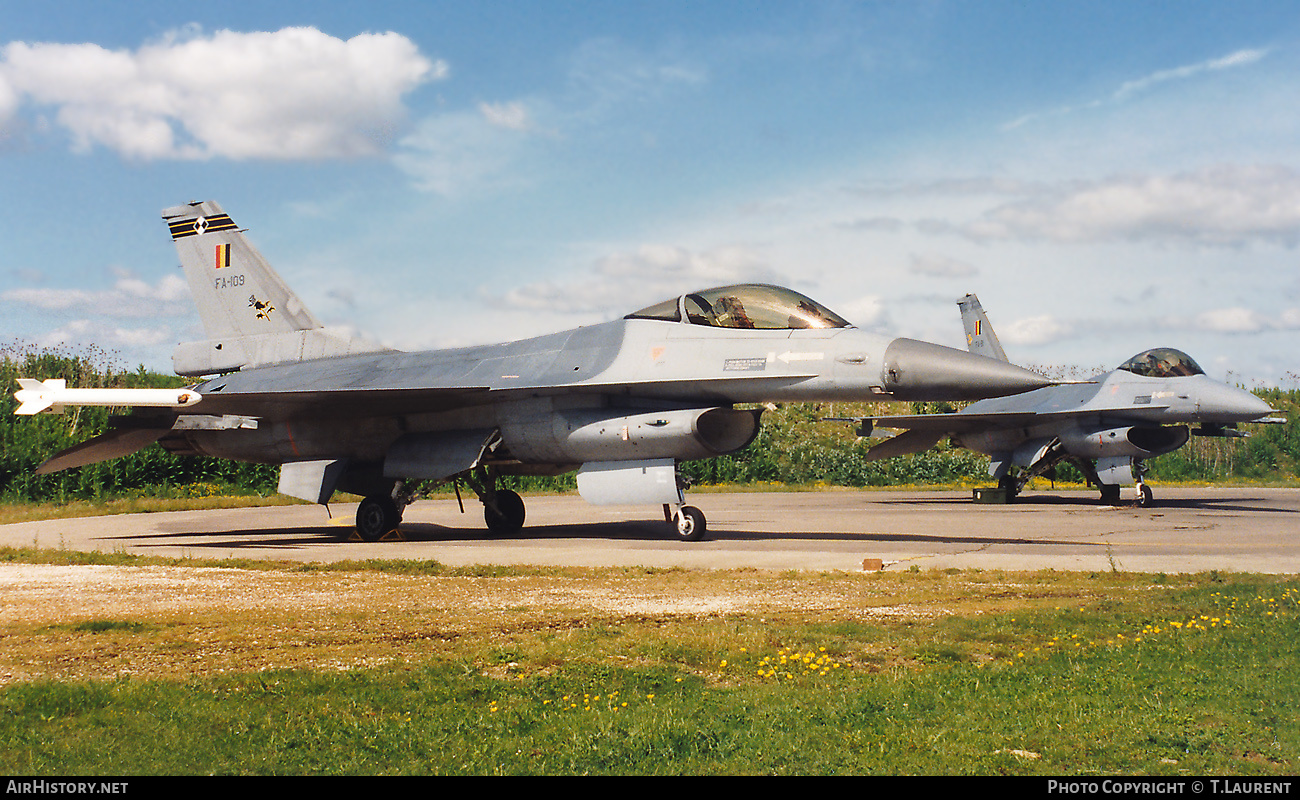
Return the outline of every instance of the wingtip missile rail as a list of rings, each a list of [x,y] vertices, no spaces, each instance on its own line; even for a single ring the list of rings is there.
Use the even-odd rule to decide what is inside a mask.
[[[186,408],[198,404],[203,396],[191,389],[149,389],[67,388],[65,379],[48,379],[43,382],[21,377],[18,381],[21,389],[13,394],[19,405],[14,414],[21,415],[33,415],[44,412],[61,413],[66,406],[132,407]]]

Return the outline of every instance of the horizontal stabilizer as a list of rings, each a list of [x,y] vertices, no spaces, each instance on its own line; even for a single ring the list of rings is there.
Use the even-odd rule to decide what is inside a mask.
[[[112,430],[61,452],[46,461],[34,473],[41,475],[109,460],[132,454],[159,440],[168,432],[170,428],[123,428]]]
[[[881,460],[909,454],[922,452],[937,444],[944,435],[944,431],[924,430],[908,430],[873,447],[868,452],[864,460],[871,461]]]

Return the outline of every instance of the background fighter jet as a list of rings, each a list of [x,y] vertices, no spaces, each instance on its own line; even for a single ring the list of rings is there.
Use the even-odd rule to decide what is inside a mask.
[[[1030,478],[1047,472],[1064,460],[1076,464],[1108,504],[1118,502],[1121,485],[1135,485],[1139,503],[1150,504],[1153,493],[1143,481],[1146,458],[1174,451],[1187,442],[1190,436],[1245,436],[1235,429],[1238,422],[1281,422],[1266,417],[1273,410],[1253,394],[1211,380],[1189,356],[1175,349],[1159,348],[1139,353],[1115,370],[1084,382],[1051,386],[1012,397],[982,400],[954,413],[879,417],[861,420],[863,429],[873,426],[906,430],[870,450],[867,459],[874,460],[927,450],[946,435],[957,445],[991,456],[989,471],[1010,502]],[[970,351],[1006,363],[1006,356],[975,294],[958,300]]]
[[[581,496],[595,504],[661,504],[679,536],[692,541],[705,533],[704,515],[685,503],[677,462],[731,453],[747,446],[758,433],[761,409],[737,409],[735,404],[884,397],[907,399],[973,399],[1026,391],[1050,384],[1046,378],[1019,367],[936,345],[862,332],[822,305],[793,291],[768,285],[735,285],[686,294],[613,321],[511,343],[416,353],[391,351],[320,324],[216,203],[203,201],[163,211],[209,340],[178,345],[172,359],[178,375],[212,376],[184,390],[149,390],[144,395],[69,389],[57,381],[22,381],[21,415],[76,405],[135,406],[135,414],[115,418],[110,432],[54,456],[38,470],[46,473],[129,454],[157,440],[170,452],[281,465],[280,492],[323,504],[338,490],[362,495],[356,527],[362,538],[375,540],[396,529],[405,506],[439,483],[464,482],[481,498],[490,530],[511,533],[523,525],[526,511],[518,493],[497,487],[498,475],[576,472]]]

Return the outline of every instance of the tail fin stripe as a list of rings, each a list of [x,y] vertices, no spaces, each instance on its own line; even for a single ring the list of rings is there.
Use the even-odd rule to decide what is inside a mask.
[[[169,222],[169,228],[174,240],[202,234],[234,229],[238,227],[228,215],[223,214],[210,217],[201,217]]]

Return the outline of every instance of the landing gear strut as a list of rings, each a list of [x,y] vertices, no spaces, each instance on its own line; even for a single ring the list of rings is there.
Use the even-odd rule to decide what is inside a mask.
[[[1139,482],[1136,486],[1137,498],[1138,505],[1141,507],[1149,507],[1154,504],[1153,493],[1150,487],[1143,482]]]
[[[1135,459],[1133,463],[1133,471],[1136,481],[1136,498],[1137,502],[1140,507],[1150,507],[1153,503],[1153,494],[1151,489],[1145,482],[1145,476],[1147,472],[1147,466],[1145,460]]]

